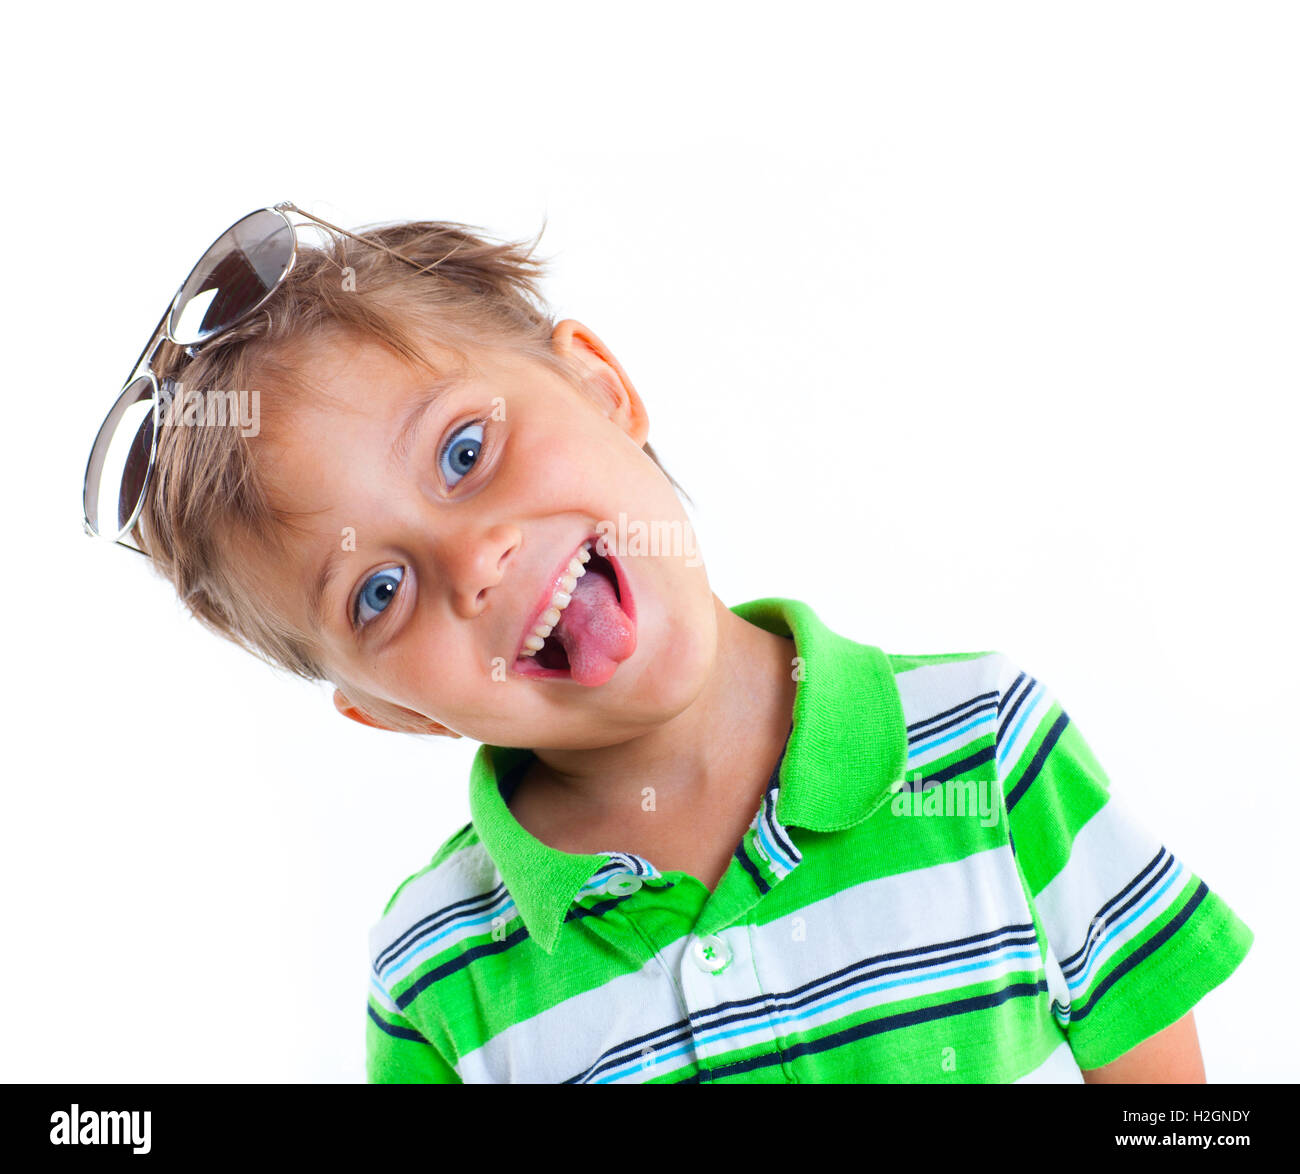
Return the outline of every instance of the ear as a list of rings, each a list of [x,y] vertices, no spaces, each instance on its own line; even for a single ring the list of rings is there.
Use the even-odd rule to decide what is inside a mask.
[[[648,415],[638,394],[618,361],[594,333],[575,319],[564,319],[557,324],[552,333],[552,347],[556,352],[566,356],[588,372],[591,383],[607,397],[603,406],[612,421],[619,425],[640,448],[647,442],[649,428]]]
[[[437,722],[405,709],[401,712],[411,715],[411,725],[394,725],[373,716],[350,701],[337,687],[333,695],[333,702],[338,712],[347,718],[369,727],[397,732],[432,734],[460,738],[462,735]]]

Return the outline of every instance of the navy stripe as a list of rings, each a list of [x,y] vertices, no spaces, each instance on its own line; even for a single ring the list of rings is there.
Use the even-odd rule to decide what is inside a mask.
[[[801,861],[801,855],[777,818],[776,813],[776,798],[770,794],[765,796],[763,810],[768,830],[777,844],[786,855],[796,864]]]
[[[1039,774],[1051,751],[1069,723],[1069,716],[1063,710],[1048,732],[1031,762],[1019,781],[1007,796],[1006,806],[1009,813],[1015,807],[1030,785]]]
[[[663,1049],[675,1044],[689,1041],[692,1036],[686,1019],[670,1025],[652,1030],[632,1039],[621,1042],[606,1050],[584,1071],[562,1082],[566,1084],[588,1083],[590,1079],[642,1055],[642,1048],[653,1040],[652,1048]],[[662,1038],[667,1033],[673,1033]]]
[[[951,779],[960,777],[963,773],[994,760],[994,748],[990,745],[962,759],[921,778],[910,780],[906,786],[913,791],[924,791],[932,785],[940,784]],[[992,778],[987,780],[971,780],[993,782]]]
[[[709,1079],[725,1078],[836,1048],[871,1037],[933,1020],[993,1008],[1018,997],[1035,997],[1048,991],[1045,977],[1036,983],[1016,983],[989,994],[962,999],[950,1003],[885,1017],[855,1025],[819,1039],[787,1045],[782,1053],[771,1053],[723,1065],[710,1071]]]
[[[427,1044],[429,1043],[419,1032],[412,1029],[401,1028],[388,1023],[376,1012],[373,1006],[368,1003],[367,1010],[370,1017],[384,1033],[397,1038],[415,1042]]]
[[[962,723],[976,713],[997,709],[993,699],[999,696],[995,690],[978,696],[933,716],[907,725],[909,742],[919,741],[943,730]],[[934,728],[921,732],[923,728],[954,714],[951,719]]]
[[[374,971],[377,975],[392,957],[402,952],[417,940],[453,921],[470,914],[489,909],[506,891],[503,885],[499,884],[488,893],[471,896],[439,909],[415,922],[377,956],[373,964]]]
[[[1184,925],[1194,911],[1208,894],[1208,888],[1202,880],[1179,914],[1169,921],[1164,928],[1112,970],[1080,1008],[1071,1012],[1071,1023],[1075,1023],[1087,1016],[1107,990],[1123,976],[1148,957]]]
[[[614,851],[606,854],[608,858],[588,879],[587,884],[606,873],[614,874],[632,872],[639,877],[651,879],[653,866],[642,858],[630,853]]]
[[[608,859],[603,865],[599,866],[589,879],[588,883],[606,873],[622,872],[627,871],[626,865],[622,864],[619,860],[612,859]]]
[[[1062,965],[1062,972],[1068,980],[1087,970],[1095,953],[1100,949],[1106,936],[1103,923],[1103,932],[1099,934],[1095,932],[1098,917],[1094,916],[1089,928],[1090,935],[1081,949],[1083,955],[1068,970]],[[1143,889],[1133,896],[1123,909],[1117,910],[1114,917],[1118,918],[1145,898],[1147,894],[1159,884],[1164,875],[1175,868],[1176,863],[1171,856],[1156,875]]]
[[[1166,853],[1163,846],[1156,857],[1118,894],[1110,899],[1094,916],[1089,926],[1088,935],[1083,946],[1061,962],[1062,972],[1068,977],[1087,968],[1088,957],[1103,935],[1095,935],[1095,928],[1099,920],[1106,923],[1116,920],[1143,900],[1146,896],[1176,864],[1172,855]],[[1164,862],[1152,876],[1147,877],[1163,856]],[[1122,907],[1116,908],[1116,902],[1124,901]],[[1125,900],[1125,896],[1133,890],[1137,889]]]
[[[999,716],[996,743],[1000,750],[1005,731],[1014,724],[1015,717],[1027,697],[1032,693],[1037,682],[1033,677],[1026,677],[1024,689],[1016,697],[1006,714]]]
[[[768,793],[778,789],[780,772],[788,746],[789,738],[793,732],[793,722],[787,735],[787,740],[770,775],[766,790]]]
[[[1026,673],[1021,670],[1011,684],[1000,697],[997,709],[1000,716],[1003,708],[1015,693],[1020,683],[1026,679]]]
[[[478,958],[503,952],[529,936],[526,927],[522,927],[498,941],[490,941],[471,948],[421,976],[399,996],[392,996],[395,1004],[403,1010],[429,986],[447,976],[469,965]]]
[[[577,904],[572,905],[566,912],[563,919],[564,922],[580,920],[587,917],[600,917],[639,890],[633,892],[607,895],[605,899],[588,906]]]
[[[753,881],[759,892],[760,896],[765,895],[772,887],[746,852],[743,839],[733,854]]]

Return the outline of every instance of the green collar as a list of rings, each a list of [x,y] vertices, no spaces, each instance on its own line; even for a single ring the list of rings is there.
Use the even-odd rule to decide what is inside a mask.
[[[731,608],[736,615],[772,633],[793,637],[797,659],[791,671],[798,672],[792,729],[780,770],[776,817],[781,824],[829,833],[856,825],[890,795],[890,783],[903,778],[907,743],[902,707],[890,662],[879,648],[855,643],[828,630],[807,605],[791,600],[768,597]],[[561,852],[542,843],[519,824],[500,793],[499,782],[533,751],[484,745],[479,747],[470,772],[470,808],[476,832],[495,863],[529,933],[548,953],[553,950],[565,917],[578,892],[609,857]]]

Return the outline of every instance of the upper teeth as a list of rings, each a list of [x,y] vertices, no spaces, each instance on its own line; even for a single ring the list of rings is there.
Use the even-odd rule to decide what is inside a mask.
[[[583,544],[562,575],[547,608],[539,617],[531,632],[526,636],[521,656],[532,656],[543,647],[546,638],[550,636],[562,613],[570,603],[577,580],[587,573],[585,565],[590,559],[590,541]]]

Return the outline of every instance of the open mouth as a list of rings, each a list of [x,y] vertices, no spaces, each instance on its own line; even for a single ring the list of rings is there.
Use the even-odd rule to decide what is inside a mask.
[[[600,554],[596,538],[584,540],[554,581],[551,594],[523,639],[513,667],[522,676],[566,678],[588,686],[605,683],[635,648],[635,613],[627,583],[615,558]]]

